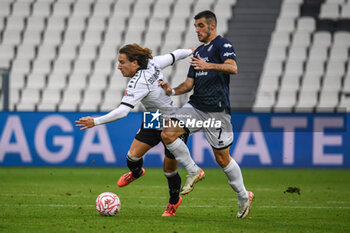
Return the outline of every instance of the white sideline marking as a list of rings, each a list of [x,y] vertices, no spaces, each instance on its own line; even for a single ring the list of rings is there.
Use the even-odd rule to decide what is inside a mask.
[[[264,205],[262,206],[255,206],[252,208],[257,209],[273,209],[277,208],[282,209],[350,209],[350,206],[280,206],[268,205]],[[9,207],[15,207],[13,206],[22,207],[44,207],[63,208],[69,208],[86,207],[93,208],[96,206],[94,205],[88,205],[68,204],[0,204],[0,206]],[[182,205],[181,208],[232,208],[232,206],[228,206],[208,205]],[[162,209],[165,205],[138,205],[139,207],[156,208],[161,207]]]

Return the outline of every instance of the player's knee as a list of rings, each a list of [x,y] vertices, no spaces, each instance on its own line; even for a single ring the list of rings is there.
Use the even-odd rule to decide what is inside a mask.
[[[169,131],[162,131],[161,136],[162,139],[165,144],[169,144],[173,142],[176,138],[174,135],[174,133]]]

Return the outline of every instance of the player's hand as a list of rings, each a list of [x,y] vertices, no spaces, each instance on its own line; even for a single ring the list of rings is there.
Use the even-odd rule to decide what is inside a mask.
[[[81,127],[80,130],[85,130],[83,129],[91,128],[95,126],[94,119],[94,118],[89,116],[87,117],[83,117],[81,118],[77,121],[75,121],[76,125],[75,126],[77,127]]]
[[[169,83],[167,82],[165,82],[161,80],[159,81],[158,82],[158,83],[163,89],[168,96],[170,96],[172,93],[172,88],[171,88]]]
[[[192,61],[190,62],[192,66],[193,66],[195,70],[207,70],[209,69],[208,64],[207,62],[202,59],[198,54],[196,59],[196,57],[191,57]]]

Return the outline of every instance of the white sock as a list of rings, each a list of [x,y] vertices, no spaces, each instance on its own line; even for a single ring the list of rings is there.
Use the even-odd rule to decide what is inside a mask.
[[[175,141],[167,145],[166,146],[169,151],[173,154],[178,162],[186,169],[189,174],[193,175],[198,174],[200,168],[198,167],[192,159],[190,155],[190,153],[187,146],[181,139],[177,138]]]
[[[249,197],[248,193],[244,185],[243,180],[242,174],[239,166],[234,159],[231,159],[230,163],[224,168],[223,169],[225,173],[228,178],[229,182],[230,185],[237,194],[238,200],[239,202],[246,201]]]

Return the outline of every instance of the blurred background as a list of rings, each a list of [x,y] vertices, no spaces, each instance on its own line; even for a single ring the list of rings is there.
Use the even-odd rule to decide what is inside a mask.
[[[85,143],[86,135],[74,129],[74,120],[83,115],[110,111],[119,105],[124,92],[127,81],[116,68],[117,51],[123,44],[138,43],[153,50],[153,55],[164,54],[178,48],[194,47],[199,45],[193,24],[195,13],[209,9],[216,13],[218,20],[218,33],[229,39],[233,44],[237,53],[239,74],[231,77],[230,100],[234,112],[246,112],[243,118],[238,114],[233,114],[233,124],[237,132],[235,143],[246,146],[244,151],[233,145],[233,156],[240,155],[242,164],[245,155],[254,160],[247,165],[282,166],[295,163],[290,156],[299,151],[300,166],[328,165],[342,167],[350,166],[348,145],[350,141],[348,126],[350,103],[350,65],[349,58],[350,36],[350,0],[126,0],[0,0],[0,65],[2,78],[0,84],[0,165],[31,163],[38,157],[37,164],[69,165],[68,160],[77,161],[76,157],[82,150],[78,144]],[[102,154],[103,161],[108,164],[119,164],[118,159],[108,160],[105,153],[124,158],[127,149],[123,144],[129,145],[139,125],[139,114],[135,113],[124,124],[117,123],[107,129],[91,131],[90,140],[92,154]],[[165,75],[172,86],[176,86],[186,79],[189,64],[186,60],[164,70]],[[211,165],[212,155],[201,134],[189,146],[204,158],[208,157]],[[190,93],[172,98],[179,107],[187,102]],[[288,123],[282,123],[273,119],[277,113],[284,113]],[[314,164],[315,156],[332,156],[323,162]],[[283,129],[275,139],[269,132],[273,128]],[[113,143],[107,153],[98,147],[109,148],[104,143],[107,139]],[[327,136],[324,132],[327,126],[336,130]],[[309,134],[298,134],[297,127],[305,129]],[[253,114],[266,113],[267,121]],[[263,143],[258,135],[262,131],[266,132]],[[250,134],[241,140],[241,130]],[[41,154],[52,156],[51,160],[42,159]],[[291,124],[301,116],[302,122]],[[142,106],[137,106],[134,111],[142,111]],[[118,136],[114,131],[124,132]],[[60,140],[55,140],[58,133]]]

